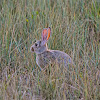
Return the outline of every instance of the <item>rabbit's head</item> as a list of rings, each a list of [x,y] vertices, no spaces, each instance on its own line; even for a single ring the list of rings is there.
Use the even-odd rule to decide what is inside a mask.
[[[48,28],[44,28],[42,32],[42,36],[41,34],[42,39],[40,40],[39,40],[32,45],[30,49],[32,51],[30,52],[35,52],[36,54],[40,54],[44,52],[45,51],[47,51],[48,47],[47,46],[47,42],[51,34],[51,28],[50,27]]]

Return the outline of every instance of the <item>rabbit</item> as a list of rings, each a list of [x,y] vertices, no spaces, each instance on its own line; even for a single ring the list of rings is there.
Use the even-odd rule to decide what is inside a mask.
[[[42,31],[42,35],[41,38],[43,39],[39,40],[33,44],[30,48],[31,52],[35,52],[36,54],[36,62],[38,66],[42,69],[42,68],[51,64],[54,64],[55,63],[59,65],[59,66],[63,64],[66,68],[69,64],[73,64],[73,62],[70,56],[64,52],[57,50],[49,50],[47,46],[47,42],[49,39],[51,35],[51,29],[49,26],[48,28],[44,28]]]

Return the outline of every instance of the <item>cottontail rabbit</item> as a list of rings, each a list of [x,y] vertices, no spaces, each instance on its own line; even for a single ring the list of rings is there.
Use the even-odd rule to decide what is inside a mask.
[[[51,33],[51,28],[50,27],[48,28],[44,28],[42,32],[42,38],[43,39],[39,40],[32,45],[30,49],[31,51],[36,53],[36,62],[39,67],[42,68],[51,64],[54,64],[56,61],[56,64],[61,65],[63,64],[66,68],[68,65],[73,63],[71,57],[67,54],[61,51],[57,50],[49,50],[47,46],[47,42],[50,37]]]

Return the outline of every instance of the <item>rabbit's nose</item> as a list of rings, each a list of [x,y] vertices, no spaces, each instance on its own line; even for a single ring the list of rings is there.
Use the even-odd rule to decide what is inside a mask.
[[[33,52],[34,52],[34,48],[32,47],[29,49]]]

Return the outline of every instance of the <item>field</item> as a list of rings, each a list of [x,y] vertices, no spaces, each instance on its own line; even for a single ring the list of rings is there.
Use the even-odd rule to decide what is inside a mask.
[[[0,100],[99,100],[100,96],[100,1],[98,0],[0,0]],[[30,52],[30,48],[33,43],[37,40],[41,39],[41,33],[42,29],[47,27],[51,27],[52,34],[48,42],[48,48],[55,50],[60,50],[65,52],[73,58],[75,65],[71,72],[69,80],[65,75],[69,75],[63,67],[59,68],[56,64],[54,67],[49,66],[46,73],[40,70],[36,63],[36,54]]]

